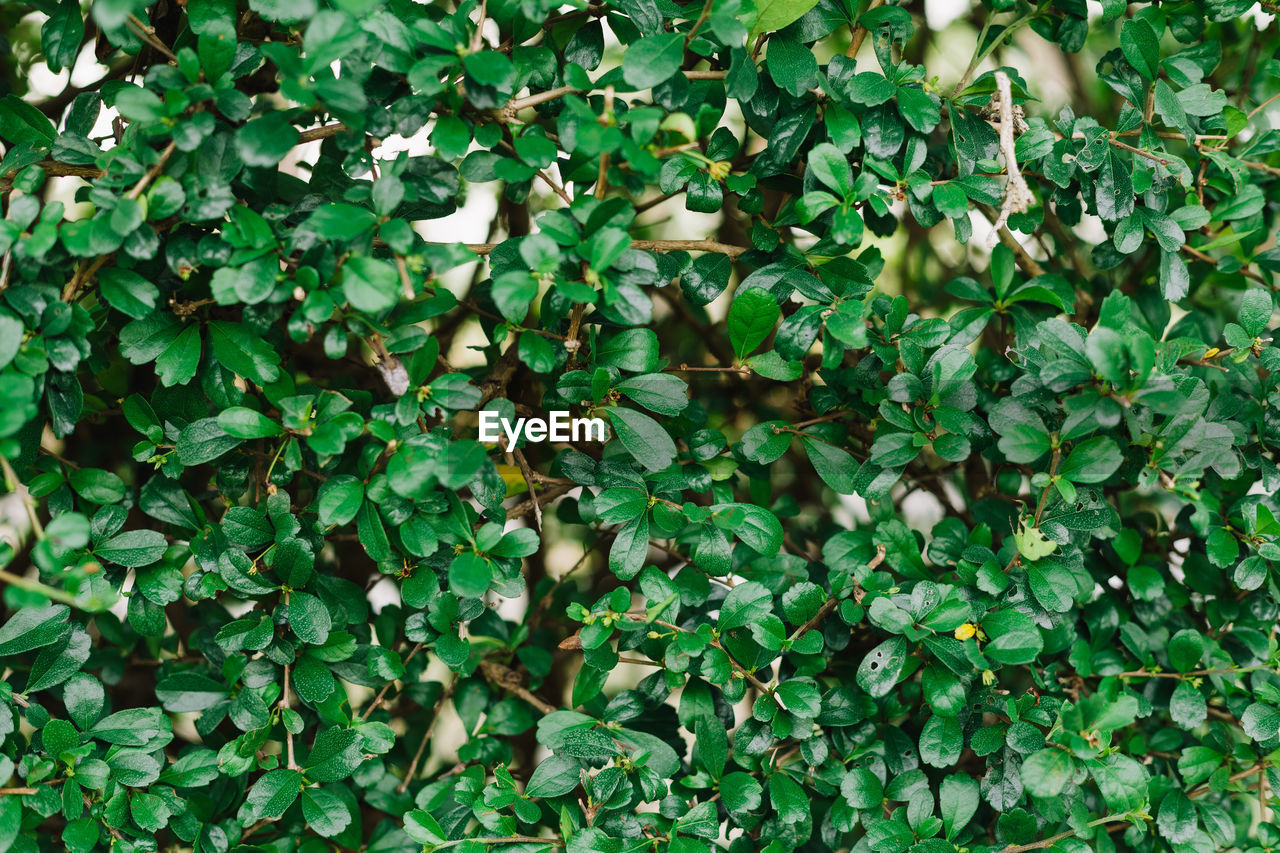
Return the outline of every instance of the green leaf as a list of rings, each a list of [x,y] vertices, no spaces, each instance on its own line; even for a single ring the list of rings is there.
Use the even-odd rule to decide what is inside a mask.
[[[1134,190],[1130,170],[1116,151],[1112,150],[1105,158],[1098,172],[1095,200],[1098,215],[1103,221],[1114,222],[1130,215],[1134,209]]]
[[[534,770],[525,788],[525,796],[532,798],[543,798],[564,796],[572,791],[580,784],[581,767],[576,760],[562,755],[552,755],[541,762]]]
[[[249,790],[246,802],[250,812],[242,818],[242,825],[246,826],[261,819],[280,818],[298,797],[302,786],[302,773],[296,770],[278,769],[269,771],[257,780]]]
[[[1015,401],[1005,400],[992,409],[990,419],[992,429],[1001,436],[998,442],[999,448],[1011,462],[1022,464],[1033,463],[1050,450],[1050,439],[1043,421],[1038,415]]]
[[[131,530],[119,534],[96,546],[93,550],[99,558],[130,568],[150,565],[160,559],[168,548],[168,543],[164,535],[155,530]]]
[[[1154,81],[1158,73],[1160,57],[1160,51],[1157,35],[1148,22],[1139,18],[1132,18],[1124,21],[1121,30],[1120,42],[1123,54],[1133,68],[1149,82]]]
[[[363,763],[364,759],[360,746],[362,741],[358,732],[350,729],[342,729],[334,727],[322,732],[317,736],[311,752],[303,763],[307,778],[313,781],[326,782],[335,782],[347,778]]]
[[[658,367],[659,357],[659,346],[657,336],[653,330],[644,328],[634,328],[622,330],[602,339],[595,353],[596,360],[600,365],[640,373],[652,371]]]
[[[946,838],[951,841],[968,825],[977,811],[979,804],[979,785],[972,777],[960,773],[947,776],[941,783],[939,791],[939,808]]]
[[[1116,811],[1125,811],[1138,807],[1146,799],[1148,779],[1146,772],[1140,764],[1128,755],[1113,754],[1100,761],[1089,762],[1089,769],[1108,807]]]
[[[104,299],[114,308],[135,319],[145,318],[154,311],[159,297],[159,289],[134,271],[117,268],[106,268],[100,272],[98,278],[100,291]]]
[[[1207,703],[1203,693],[1190,682],[1185,680],[1179,682],[1170,699],[1169,708],[1171,718],[1181,729],[1188,730],[1196,728],[1207,719]]]
[[[84,21],[78,0],[61,0],[41,28],[41,44],[50,71],[57,73],[63,68],[73,68],[85,33]]]
[[[807,457],[822,480],[839,494],[852,495],[856,490],[856,477],[860,467],[851,454],[844,450],[820,439],[805,437],[802,441]],[[784,433],[789,444],[790,436]]]
[[[156,359],[156,366],[163,386],[186,385],[196,374],[198,368],[202,350],[199,328],[193,324],[182,329],[173,340]]]
[[[1075,770],[1070,753],[1062,749],[1045,748],[1041,749],[1027,757],[1022,764],[1021,775],[1024,788],[1031,796],[1048,798],[1057,797],[1068,785]]]
[[[845,775],[840,787],[842,797],[852,808],[866,810],[879,808],[884,797],[884,784],[871,769],[864,767],[854,767]]]
[[[749,35],[748,41],[752,41],[760,34],[780,30],[802,17],[817,4],[817,0],[762,0],[756,5],[757,17]]]
[[[156,696],[163,704],[166,710],[173,713],[204,711],[213,707],[230,696],[230,689],[225,685],[197,672],[181,672],[164,678],[156,685]]]
[[[943,768],[952,766],[958,761],[964,745],[964,738],[958,719],[953,717],[934,715],[926,723],[921,733],[919,747],[921,759],[927,764],[934,767]]]
[[[1180,630],[1171,637],[1168,646],[1168,653],[1171,666],[1180,673],[1190,672],[1198,667],[1205,649],[1205,640],[1202,634],[1194,629],[1187,628]]]
[[[1032,663],[1043,648],[1044,642],[1042,636],[1030,618],[1017,611],[1005,609],[988,614],[982,621],[982,626],[990,640],[983,649],[984,655],[994,662],[1012,665],[1020,665]]]
[[[728,313],[728,331],[730,340],[737,357],[741,359],[754,350],[768,338],[781,313],[776,300],[769,292],[759,288],[748,288],[737,293]]]
[[[622,75],[625,82],[638,89],[647,89],[664,82],[679,71],[684,51],[684,37],[677,32],[644,37],[630,44],[623,56]]]
[[[699,719],[695,726],[695,750],[701,766],[709,772],[714,779],[720,779],[724,774],[729,746],[725,729],[717,719],[713,717]]]
[[[364,484],[351,475],[339,475],[326,480],[320,487],[317,500],[319,521],[324,525],[344,525],[350,523],[356,517],[364,498]]]
[[[209,323],[210,339],[214,355],[221,365],[238,375],[262,385],[270,384],[279,377],[280,358],[266,341],[249,333],[242,325],[220,321]]]
[[[73,471],[68,479],[71,486],[79,496],[92,503],[103,505],[116,503],[124,499],[128,492],[123,480],[116,474],[98,468],[81,468]]]
[[[1157,813],[1156,826],[1161,836],[1176,844],[1186,843],[1194,839],[1199,833],[1199,819],[1195,806],[1189,797],[1181,791],[1175,788],[1162,799]]]
[[[69,631],[67,623],[69,608],[61,604],[42,607],[30,607],[21,609],[0,627],[0,658],[20,654],[52,644]]]
[[[744,582],[732,588],[721,605],[717,627],[722,632],[733,630],[761,620],[772,612],[773,597],[766,587],[754,582]]]
[[[118,746],[139,747],[148,746],[158,739],[167,742],[167,738],[171,738],[172,727],[170,721],[161,711],[159,707],[148,707],[122,710],[109,715],[97,721],[86,733],[98,739]]]
[[[1082,442],[1073,447],[1058,470],[1060,476],[1073,482],[1090,484],[1102,482],[1110,477],[1119,467],[1123,460],[1119,449],[1111,438],[1104,436],[1098,436]]]
[[[640,464],[650,471],[659,471],[665,469],[675,461],[678,451],[670,435],[653,418],[634,410],[621,407],[610,407],[604,411],[608,416],[617,439]]]
[[[478,598],[486,593],[492,581],[492,568],[489,561],[474,552],[466,551],[454,557],[448,572],[450,589],[459,596]]]
[[[614,389],[646,408],[663,415],[674,416],[683,411],[689,404],[689,392],[688,385],[678,377],[665,373],[651,373],[630,377],[615,385]]]
[[[1186,114],[1198,117],[1220,116],[1227,102],[1225,93],[1221,91],[1213,91],[1208,83],[1199,83],[1187,87],[1177,94],[1178,99]]]
[[[896,684],[905,665],[908,648],[907,640],[901,637],[893,637],[880,644],[863,658],[856,675],[857,685],[874,698],[880,698],[886,696]]]
[[[68,721],[55,719],[45,723],[41,733],[41,741],[45,751],[51,756],[56,758],[79,745],[80,738],[74,727]]]
[[[228,435],[219,424],[217,418],[206,418],[193,422],[185,427],[179,435],[176,446],[177,455],[183,466],[199,465],[217,458],[243,443],[243,439]]]
[[[777,554],[781,548],[784,540],[782,525],[774,514],[768,510],[750,503],[714,504],[708,509],[716,515],[716,524],[725,529],[733,531],[735,536],[754,551],[765,556],[772,556]]]
[[[1256,702],[1247,707],[1240,718],[1242,728],[1245,734],[1257,741],[1271,740],[1280,736],[1280,709],[1266,703]]]
[[[295,591],[289,601],[289,625],[300,640],[313,645],[323,645],[328,639],[332,626],[332,618],[326,605],[317,597],[308,593]]]
[[[45,147],[52,143],[56,134],[55,127],[40,110],[13,94],[6,94],[0,101],[0,139],[11,145],[25,142],[35,146]]]
[[[818,69],[817,60],[809,47],[791,39],[777,37],[769,40],[768,47],[767,65],[770,76],[779,88],[790,93],[794,97],[800,97],[817,83]]]
[[[353,308],[371,314],[378,314],[395,306],[399,298],[399,279],[395,268],[387,262],[367,257],[351,257],[344,267],[343,289],[347,299]]]
[[[440,825],[432,815],[421,809],[414,809],[404,816],[404,831],[411,839],[425,845],[437,845],[446,842],[447,837]]]
[[[298,143],[301,134],[280,112],[274,111],[246,123],[236,131],[236,149],[245,164],[254,167],[274,167],[289,154]]]
[[[1239,324],[1251,338],[1262,337],[1266,332],[1270,322],[1274,308],[1272,297],[1268,292],[1260,288],[1251,288],[1246,290],[1242,298],[1239,319]]]
[[[248,439],[273,437],[283,434],[284,430],[279,424],[257,411],[243,407],[230,407],[220,412],[217,417],[218,425],[229,435],[237,438]]]
[[[842,199],[848,196],[853,188],[853,179],[849,164],[842,152],[832,144],[824,143],[814,147],[809,154],[809,168],[817,179],[837,193],[838,197]]]
[[[353,240],[366,234],[374,228],[377,222],[377,215],[371,210],[351,204],[333,203],[318,207],[311,213],[305,224],[306,228],[323,239],[343,241]]]
[[[760,808],[763,800],[763,788],[757,780],[747,773],[735,771],[724,775],[720,781],[719,790],[726,808],[733,816],[744,816]]]

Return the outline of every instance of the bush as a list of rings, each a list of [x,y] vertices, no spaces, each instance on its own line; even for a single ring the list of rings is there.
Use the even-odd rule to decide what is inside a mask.
[[[296,850],[851,851],[871,853],[1272,849],[1280,738],[1277,350],[1270,346],[1280,207],[1277,30],[1250,0],[1139,4],[993,0],[933,33],[917,7],[804,0],[630,1],[572,9],[534,0],[425,5],[395,0],[188,0],[181,2],[30,0],[0,9],[14,58],[3,70],[0,253],[0,460],[11,497],[0,647],[0,850]],[[480,442],[480,410],[514,423],[558,412],[608,421],[608,440]],[[79,70],[59,93],[25,92],[39,67]],[[497,199],[486,243],[462,245],[457,231]]]

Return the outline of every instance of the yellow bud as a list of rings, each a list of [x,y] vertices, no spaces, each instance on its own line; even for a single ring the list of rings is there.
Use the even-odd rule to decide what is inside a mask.
[[[974,637],[976,633],[976,626],[971,623],[966,622],[955,629],[954,635],[957,640],[964,641]]]
[[[996,675],[990,670],[984,670],[982,674],[982,679],[984,686],[992,686],[996,681]]]

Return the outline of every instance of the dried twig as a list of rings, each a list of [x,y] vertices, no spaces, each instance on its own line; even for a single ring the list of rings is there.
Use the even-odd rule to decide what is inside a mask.
[[[997,71],[994,76],[997,84],[996,103],[999,113],[999,139],[1000,149],[1005,159],[1005,166],[1008,177],[999,215],[988,238],[988,249],[993,248],[1000,237],[999,233],[1004,227],[1011,214],[1025,212],[1034,201],[1034,196],[1021,173],[1017,162],[1015,144],[1015,121],[1010,80],[1005,72]]]

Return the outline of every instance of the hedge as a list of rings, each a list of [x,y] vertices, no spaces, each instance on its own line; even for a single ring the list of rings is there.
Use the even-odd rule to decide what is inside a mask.
[[[0,461],[7,490],[0,667],[0,850],[478,851],[971,853],[1268,850],[1280,845],[1280,647],[1279,354],[1272,344],[1280,207],[1280,42],[1270,1],[983,0],[943,27],[933,6],[840,0],[622,0],[574,5],[536,0],[158,0],[17,0],[0,9],[9,56],[0,64]],[[481,442],[481,411],[490,423],[597,417],[607,437]],[[456,242],[477,214],[489,221],[485,242]]]

